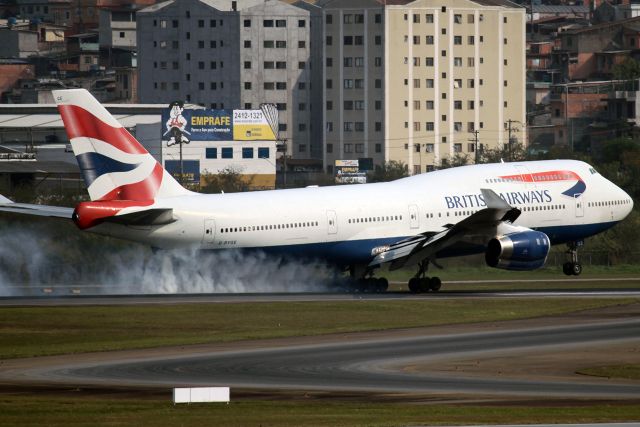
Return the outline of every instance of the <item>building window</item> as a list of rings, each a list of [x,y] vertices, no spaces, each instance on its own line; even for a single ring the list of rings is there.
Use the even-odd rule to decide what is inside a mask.
[[[287,107],[287,104],[285,103],[278,103],[276,104],[277,110],[282,111],[286,111]]]
[[[434,151],[434,144],[432,143],[429,143],[425,144],[425,152],[429,153],[433,153]]]
[[[434,58],[432,57],[426,57],[425,60],[425,66],[432,67],[434,66]]]
[[[375,100],[374,105],[375,110],[381,110],[381,101],[379,100]]]
[[[264,40],[263,43],[263,47],[266,48],[273,48],[274,46],[274,41],[272,40]]]
[[[343,60],[343,67],[352,67],[353,63],[353,58],[349,57],[344,57]]]
[[[380,122],[375,122],[375,128],[374,126],[376,132],[381,132],[382,128],[382,123]]]
[[[326,67],[332,67],[332,58],[330,57],[328,57],[325,59],[326,63]]]
[[[353,101],[347,100],[346,99],[343,103],[343,109],[346,110],[353,110]]]
[[[462,22],[462,15],[460,14],[455,14],[454,17],[454,23],[457,24],[461,24]]]
[[[455,57],[454,60],[454,66],[458,67],[462,67],[462,58],[460,57]]]
[[[353,87],[353,79],[344,79],[343,86],[346,89],[352,89]]]
[[[306,124],[304,123],[299,123],[298,127],[298,131],[301,132],[306,132]]]
[[[375,79],[374,83],[374,87],[377,88],[381,88],[382,86],[382,80],[380,79]]]
[[[432,14],[426,14],[425,17],[425,22],[428,23],[433,23],[434,21],[434,15]]]
[[[206,148],[205,150],[207,160],[208,159],[217,159],[217,148],[215,147],[211,147],[213,148]]]
[[[325,127],[327,132],[332,132],[333,130],[333,122],[326,122],[326,126]]]
[[[233,148],[231,147],[225,147],[221,148],[221,158],[226,159],[232,159],[233,157]]]
[[[454,45],[462,45],[462,36],[454,36]]]
[[[353,36],[344,36],[343,40],[343,44],[346,45],[353,45]]]
[[[298,43],[298,48],[306,48],[306,41],[302,40],[299,40]]]
[[[460,143],[454,143],[454,151],[455,153],[459,153],[462,152],[462,144]]]
[[[454,109],[458,110],[462,110],[462,101],[460,100],[455,100],[454,103]]]
[[[332,44],[332,36],[326,36],[326,40],[325,43],[327,46],[331,46]]]
[[[264,82],[263,85],[264,90],[274,90],[275,87],[275,83],[273,82]]]
[[[353,130],[353,122],[344,122],[343,125],[343,130],[346,132],[352,132]]]
[[[242,158],[245,159],[250,159],[254,158],[254,151],[252,147],[243,147],[242,150]]]
[[[332,89],[332,81],[331,79],[327,79],[326,82],[326,88],[328,89]]]
[[[434,108],[434,101],[432,100],[429,100],[425,101],[425,108],[428,110],[433,110]]]
[[[327,14],[325,18],[325,23],[328,24],[332,24],[332,16],[331,14]]]
[[[381,45],[381,37],[380,35],[377,35],[374,37],[374,41],[375,45]]]
[[[428,45],[433,45],[434,43],[434,37],[430,35],[427,35],[425,38],[425,43]]]
[[[274,25],[274,21],[271,19],[267,20],[263,20],[263,27],[273,27]]]
[[[280,40],[276,41],[276,48],[286,48],[286,41],[284,40]]]
[[[364,132],[364,122],[355,122],[355,131],[358,132]]]
[[[258,150],[258,158],[264,159],[268,159],[270,156],[270,152],[269,154],[270,149],[267,147],[259,147]]]
[[[244,64],[244,69],[250,69],[252,68],[251,61],[245,61]]]
[[[463,128],[462,123],[463,122],[455,122],[454,125],[454,131],[457,132],[461,132]]]

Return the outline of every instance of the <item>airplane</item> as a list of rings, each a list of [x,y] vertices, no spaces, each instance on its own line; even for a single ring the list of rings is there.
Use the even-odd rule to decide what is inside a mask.
[[[375,270],[384,264],[391,270],[413,267],[417,273],[407,282],[410,292],[439,291],[441,279],[427,276],[428,266],[439,258],[484,253],[488,266],[509,270],[534,270],[544,265],[551,245],[567,243],[569,260],[562,266],[566,275],[579,275],[583,269],[578,259],[578,249],[586,238],[607,230],[625,218],[633,210],[633,199],[585,162],[570,160],[558,160],[472,165],[420,174],[389,182],[224,194],[202,194],[184,189],[113,116],[86,89],[53,90],[54,97],[91,199],[81,202],[74,208],[14,203],[0,195],[0,211],[72,219],[80,230],[142,243],[158,249],[195,247],[202,250],[255,250],[302,259],[320,259],[345,268],[355,289],[368,292],[385,292],[389,283],[383,277],[374,277]]]

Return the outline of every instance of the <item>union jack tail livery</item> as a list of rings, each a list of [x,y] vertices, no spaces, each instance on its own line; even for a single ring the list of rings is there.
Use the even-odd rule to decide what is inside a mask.
[[[85,89],[52,91],[61,116],[92,201],[138,201],[148,204],[157,198],[172,197],[190,193],[181,186],[115,118]]]

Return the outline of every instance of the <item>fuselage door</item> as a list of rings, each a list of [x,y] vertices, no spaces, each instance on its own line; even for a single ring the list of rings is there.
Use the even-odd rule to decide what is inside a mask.
[[[204,228],[204,237],[203,239],[204,243],[208,244],[212,244],[214,243],[215,235],[215,220],[213,219],[205,219]]]
[[[328,234],[331,235],[337,234],[338,229],[337,226],[337,218],[336,213],[337,212],[329,210],[331,211],[327,211],[327,226]]]
[[[584,215],[584,202],[582,198],[579,196],[583,195],[580,193],[574,195],[575,205],[575,213],[576,217],[583,217]]]
[[[409,211],[410,227],[411,229],[415,229],[419,228],[419,216],[418,209],[417,205],[409,205]]]

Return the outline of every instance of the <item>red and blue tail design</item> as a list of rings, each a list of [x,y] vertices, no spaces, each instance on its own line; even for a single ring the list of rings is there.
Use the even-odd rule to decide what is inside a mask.
[[[190,193],[178,184],[173,178],[147,151],[89,92],[83,89],[53,91],[53,95],[64,123],[67,133],[87,187],[91,200],[96,201],[141,201],[148,204],[157,198],[178,196]]]

